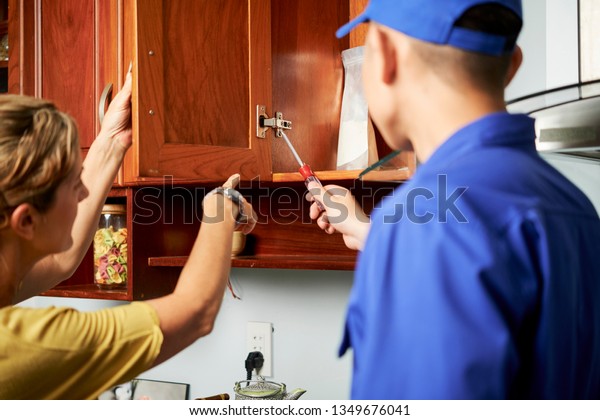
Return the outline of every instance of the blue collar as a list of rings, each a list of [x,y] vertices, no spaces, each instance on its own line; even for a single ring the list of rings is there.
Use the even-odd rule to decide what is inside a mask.
[[[432,168],[443,167],[455,158],[480,149],[490,147],[504,147],[517,148],[534,153],[536,152],[535,143],[535,120],[525,114],[512,114],[504,112],[500,112],[487,115],[461,128],[451,136],[440,146],[434,152],[422,166]]]

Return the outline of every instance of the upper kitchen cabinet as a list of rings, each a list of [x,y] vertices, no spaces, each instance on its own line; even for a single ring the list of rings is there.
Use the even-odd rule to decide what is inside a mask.
[[[176,183],[221,182],[233,173],[240,173],[244,180],[287,182],[302,181],[297,164],[281,137],[276,136],[273,129],[261,130],[261,119],[274,119],[279,114],[283,120],[290,121],[292,128],[288,133],[300,156],[324,179],[353,179],[361,171],[335,171],[344,73],[340,52],[360,42],[361,31],[352,38],[336,39],[335,30],[364,8],[365,0],[124,0],[125,51],[132,51],[134,66],[134,146],[124,163],[125,185],[158,184],[165,177],[173,177]],[[387,152],[384,141],[377,142],[379,155]]]
[[[119,67],[121,49],[119,42],[121,32],[119,28],[119,0],[9,0],[10,22],[9,26],[10,52],[9,92],[27,94],[52,100],[58,107],[73,116],[78,124],[81,144],[84,154],[93,141],[99,129],[99,117],[110,98],[111,87],[117,90],[124,73]]]
[[[272,112],[271,64],[271,0],[130,0],[125,4],[125,21],[132,23],[126,27],[133,32],[126,34],[125,42],[134,55],[134,84],[133,119],[135,140],[133,149],[125,164],[125,182],[138,183],[168,176],[180,179],[201,182],[222,181],[235,172],[239,172],[243,179],[271,179],[270,140],[256,136],[257,116],[257,105],[264,106],[268,112]]]

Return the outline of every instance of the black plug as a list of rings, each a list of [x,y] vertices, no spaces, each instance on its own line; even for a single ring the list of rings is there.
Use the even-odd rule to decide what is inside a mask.
[[[252,371],[255,369],[260,370],[264,363],[264,358],[261,352],[255,351],[257,352],[250,352],[247,357],[245,361],[245,367],[247,374],[247,380],[250,380],[252,376]]]

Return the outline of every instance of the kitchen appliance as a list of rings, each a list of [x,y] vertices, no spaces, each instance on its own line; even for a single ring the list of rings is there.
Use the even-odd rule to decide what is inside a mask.
[[[306,391],[302,389],[298,388],[288,393],[285,384],[271,381],[268,381],[261,377],[256,380],[249,380],[236,382],[234,387],[235,397],[236,400],[298,400]]]
[[[552,152],[582,158],[600,160],[600,96],[582,99],[537,111],[529,114],[537,120],[535,124],[536,132],[536,147],[541,152]]]

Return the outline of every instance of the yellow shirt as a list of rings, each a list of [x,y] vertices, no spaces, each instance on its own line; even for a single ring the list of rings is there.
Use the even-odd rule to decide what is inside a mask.
[[[0,309],[0,399],[93,399],[112,386],[128,381],[149,368],[159,353],[163,338],[156,312],[148,303],[135,302],[130,304],[93,312],[80,312],[73,309],[52,307],[41,309],[8,306]]]

